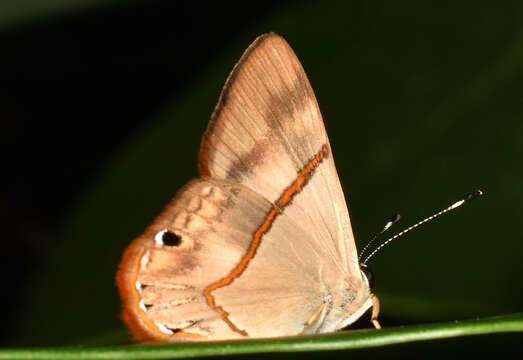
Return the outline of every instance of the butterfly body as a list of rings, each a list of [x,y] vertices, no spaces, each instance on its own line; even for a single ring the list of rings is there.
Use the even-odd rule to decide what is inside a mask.
[[[259,37],[246,51],[229,76],[202,141],[199,159],[200,178],[191,181],[184,187],[148,229],[127,248],[119,269],[117,280],[123,303],[123,317],[137,339],[166,341],[258,338],[333,331],[349,325],[376,303],[365,277],[360,270],[348,212],[320,112],[312,89],[300,63],[289,45],[278,35],[266,34]]]

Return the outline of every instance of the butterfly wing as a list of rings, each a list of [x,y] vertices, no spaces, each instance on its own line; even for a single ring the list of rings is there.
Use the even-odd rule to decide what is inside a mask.
[[[118,274],[118,283],[124,304],[124,318],[137,338],[174,341],[182,339],[210,340],[251,337],[268,337],[335,330],[355,320],[371,305],[369,289],[360,272],[348,212],[334,164],[329,143],[315,97],[304,71],[289,45],[274,33],[260,37],[248,48],[229,76],[202,142],[199,165],[202,178],[193,181],[182,189],[160,217],[127,249]]]
[[[310,264],[318,264],[327,254],[310,234],[261,195],[239,184],[213,179],[196,179],[185,186],[149,228],[127,249],[118,274],[118,283],[124,303],[124,319],[139,339],[174,340],[192,339],[199,340],[241,338],[245,336],[262,337],[296,334],[304,330],[305,323],[315,309],[325,302],[329,294],[322,284],[322,271]],[[253,254],[253,229],[263,229],[262,224],[269,223],[275,214],[277,218],[268,229],[259,231],[261,241]],[[285,240],[296,237],[300,239],[299,243]]]
[[[311,160],[325,149],[325,158],[294,199],[291,206],[284,210],[287,214],[300,222],[306,232],[313,233],[320,243],[331,252],[331,260],[342,274],[347,273],[360,277],[357,253],[347,208],[332,156],[329,142],[315,96],[302,66],[291,48],[284,39],[274,33],[259,36],[246,51],[229,76],[203,139],[200,154],[200,175],[238,182],[256,191],[272,202],[277,203],[285,190],[294,183],[299,173],[304,170]]]

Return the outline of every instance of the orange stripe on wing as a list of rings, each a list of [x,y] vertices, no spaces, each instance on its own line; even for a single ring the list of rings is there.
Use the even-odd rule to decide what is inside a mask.
[[[131,331],[136,340],[145,341],[159,341],[167,339],[169,337],[176,337],[200,339],[206,337],[199,334],[182,331],[177,331],[172,334],[163,333],[154,322],[147,315],[140,307],[140,302],[141,296],[136,288],[137,275],[139,271],[140,262],[145,250],[142,246],[141,238],[138,238],[126,249],[116,277],[117,283],[122,300],[123,308],[121,316],[124,321]]]
[[[218,312],[221,316],[223,321],[235,332],[244,336],[249,336],[246,331],[238,328],[229,318],[229,313],[220,306],[216,304],[214,297],[211,292],[220,288],[227,286],[244,272],[248,264],[255,255],[258,248],[261,242],[262,237],[270,228],[274,221],[281,212],[285,206],[289,204],[293,197],[303,188],[315,169],[327,154],[328,150],[327,145],[323,145],[321,149],[298,174],[296,179],[283,193],[271,210],[266,216],[263,222],[260,226],[254,233],[253,238],[248,251],[232,271],[225,277],[211,284],[205,289],[203,293],[209,306]]]

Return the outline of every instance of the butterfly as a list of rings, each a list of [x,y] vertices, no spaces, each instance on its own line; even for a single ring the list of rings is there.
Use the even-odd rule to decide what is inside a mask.
[[[347,207],[316,98],[304,70],[289,44],[280,35],[269,33],[260,36],[248,47],[228,77],[201,143],[198,163],[200,176],[186,184],[151,225],[125,251],[116,277],[123,306],[123,318],[136,339],[143,341],[169,341],[242,339],[331,332],[349,326],[372,307],[372,323],[378,328],[379,300],[371,292],[368,270],[360,266]]]

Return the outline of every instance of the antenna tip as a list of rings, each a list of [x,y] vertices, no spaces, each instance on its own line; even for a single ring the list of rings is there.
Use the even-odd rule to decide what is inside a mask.
[[[469,201],[482,195],[483,195],[483,191],[479,189],[468,194],[464,199],[465,201]]]

